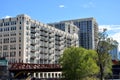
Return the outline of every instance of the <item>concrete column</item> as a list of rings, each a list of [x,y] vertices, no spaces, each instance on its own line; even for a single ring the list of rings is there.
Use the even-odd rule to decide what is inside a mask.
[[[40,78],[40,71],[38,74],[38,78]]]
[[[44,76],[44,71],[42,74],[42,78],[46,78]]]
[[[33,77],[36,77],[36,73],[33,73]]]
[[[48,78],[48,73],[50,72],[46,72],[46,78]]]

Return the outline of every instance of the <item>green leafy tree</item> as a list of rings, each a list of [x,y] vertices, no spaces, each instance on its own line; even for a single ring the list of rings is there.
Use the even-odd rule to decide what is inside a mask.
[[[113,72],[111,70],[112,66],[112,61],[110,53],[109,55],[110,50],[112,50],[115,46],[116,40],[115,42],[112,38],[108,38],[108,35],[106,33],[106,29],[104,29],[102,33],[101,31],[98,35],[98,44],[96,50],[98,54],[98,65],[100,69],[100,75],[99,73],[100,77],[99,75],[100,79],[101,80],[103,80],[106,75]]]
[[[83,48],[74,47],[70,47],[70,48],[65,49],[63,54],[60,59],[60,64],[62,65],[63,73],[63,74],[65,78],[65,80],[80,80],[84,79],[84,78],[89,76],[89,77],[93,76],[99,72],[99,69],[96,63],[97,57],[98,57],[96,52],[93,50],[87,50]]]

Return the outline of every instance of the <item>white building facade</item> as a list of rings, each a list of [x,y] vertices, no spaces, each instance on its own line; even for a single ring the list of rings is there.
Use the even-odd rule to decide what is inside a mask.
[[[16,17],[3,19],[0,20],[0,50],[1,56],[6,57],[9,62],[12,63],[20,63],[18,62],[29,63],[46,64],[54,64],[58,63],[58,60],[60,56],[63,52],[66,47],[74,46],[78,47],[79,45],[78,34],[75,33],[71,34],[68,33],[50,26],[46,24],[44,24],[35,20],[33,20],[28,16],[23,14],[21,15],[17,15]]]

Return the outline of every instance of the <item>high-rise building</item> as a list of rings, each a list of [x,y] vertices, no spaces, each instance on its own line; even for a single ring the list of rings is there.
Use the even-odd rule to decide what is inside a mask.
[[[70,34],[61,30],[57,29],[46,24],[44,24],[35,20],[32,20],[29,16],[22,14],[23,15],[18,15],[15,17],[10,18],[0,19],[0,52],[3,57],[7,57],[5,58],[11,63],[21,62],[26,63],[32,63],[45,64],[49,64],[58,63],[58,60],[60,56],[63,52],[66,47],[74,46],[78,46],[78,34],[74,33],[75,34]]]
[[[119,47],[118,49],[119,44],[120,43],[116,42],[114,47],[111,51],[110,49],[110,52],[109,52],[112,58],[112,60],[118,60],[116,61],[120,60]]]
[[[59,29],[63,30],[67,32],[67,30],[65,29],[68,29],[63,26],[64,25],[60,25],[62,22],[62,24],[65,23],[71,23],[78,27],[79,29],[79,35],[78,33],[79,37],[79,45],[87,49],[95,49],[97,45],[97,37],[98,33],[97,35],[98,31],[98,25],[95,19],[91,17],[92,18],[88,18],[76,19],[63,21],[56,23],[49,23],[49,25],[51,25]]]

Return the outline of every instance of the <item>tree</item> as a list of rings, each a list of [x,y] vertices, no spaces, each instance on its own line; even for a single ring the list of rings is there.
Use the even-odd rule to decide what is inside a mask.
[[[112,60],[110,54],[109,55],[110,50],[112,50],[115,46],[114,42],[115,43],[117,42],[115,41],[111,38],[108,38],[108,35],[106,33],[106,29],[104,29],[102,33],[101,31],[98,35],[98,44],[96,50],[98,54],[98,65],[100,69],[100,75],[99,73],[100,77],[100,80],[103,80],[106,75],[113,72],[111,70],[112,66]]]
[[[63,73],[63,74],[65,78],[65,80],[80,80],[86,77],[90,77],[93,76],[99,72],[99,69],[96,63],[96,61],[97,57],[98,57],[96,52],[93,50],[87,50],[83,48],[74,47],[70,47],[70,48],[65,49],[62,56],[60,58],[60,64],[62,65]]]

